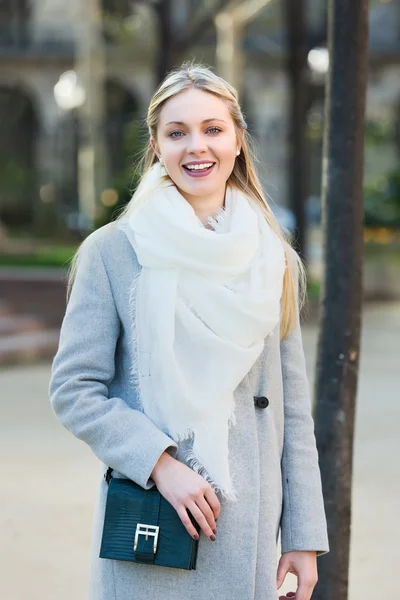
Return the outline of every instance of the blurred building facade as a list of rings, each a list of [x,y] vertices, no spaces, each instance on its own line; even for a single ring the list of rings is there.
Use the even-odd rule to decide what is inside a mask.
[[[146,107],[157,82],[154,67],[159,52],[157,20],[151,3],[109,0],[81,2],[56,0],[7,0],[0,4],[0,219],[9,227],[39,228],[57,214],[62,222],[74,227],[79,213],[80,177],[82,173],[82,158],[78,152],[88,135],[99,145],[100,137],[105,150],[100,167],[103,187],[119,189],[129,183],[129,162],[143,141]],[[281,1],[271,0],[255,19],[246,26],[243,41],[244,67],[241,78],[242,102],[251,132],[256,139],[263,183],[272,200],[279,205],[287,205],[288,107],[288,87],[284,65],[285,39]],[[374,142],[366,146],[366,177],[374,176],[399,162],[400,134],[400,0],[372,3],[370,14],[370,73],[367,103],[367,120]],[[307,128],[310,170],[308,188],[310,196],[319,197],[324,91],[324,77],[309,71],[309,104]],[[74,70],[78,72],[87,95],[86,108],[61,108],[55,98],[54,89],[63,73]],[[309,0],[307,7],[307,44],[309,48],[326,44],[325,21],[327,4],[322,0]],[[212,31],[184,57],[215,65],[215,35]],[[183,28],[196,4],[191,0],[175,0],[172,25]]]
[[[65,110],[57,104],[53,90],[62,74],[75,69],[91,53],[95,56],[98,49],[90,38],[93,25],[87,18],[88,13],[95,14],[96,9],[101,10],[104,20],[100,36],[106,50],[104,60],[104,118],[101,126],[108,150],[105,167],[108,174],[118,173],[124,158],[123,139],[124,127],[129,119],[141,118],[154,84],[150,67],[152,49],[147,40],[154,39],[155,32],[146,16],[146,8],[130,18],[129,2],[115,4],[106,0],[100,5],[91,1],[85,6],[77,0],[48,2],[44,0],[5,0],[0,7],[0,218],[6,225],[31,227],[46,211],[43,205],[56,206],[65,218],[74,213],[78,206],[78,150],[81,142],[82,115],[79,109]],[[146,31],[136,25],[135,20],[146,23]],[[118,8],[117,18],[113,21],[113,11]],[[119,29],[116,35],[111,35],[113,27]],[[130,38],[132,45],[125,42]]]

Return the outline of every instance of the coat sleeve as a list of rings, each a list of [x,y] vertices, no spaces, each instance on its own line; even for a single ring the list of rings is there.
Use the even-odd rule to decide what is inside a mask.
[[[120,330],[120,323],[104,264],[95,240],[89,236],[81,246],[75,280],[61,328],[59,346],[53,361],[49,390],[51,405],[58,420],[77,437],[88,444],[101,461],[147,489],[153,487],[154,483],[150,477],[154,465],[165,450],[176,457],[177,445],[171,438],[157,428],[151,420],[140,411],[132,408],[120,397],[109,397],[108,386],[113,379],[115,371],[115,352]]]
[[[314,428],[309,389],[299,316],[298,315],[297,324],[281,342],[281,357],[284,405],[284,438],[282,460],[283,505],[281,519],[281,548],[283,553],[295,550],[314,550],[319,555],[327,553],[329,549],[326,520]],[[297,282],[297,271],[295,277]]]

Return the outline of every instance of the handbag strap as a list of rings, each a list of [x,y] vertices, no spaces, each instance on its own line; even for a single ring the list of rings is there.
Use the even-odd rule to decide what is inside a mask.
[[[113,468],[109,467],[108,468],[104,475],[104,478],[107,484],[108,486],[112,477]]]
[[[137,545],[135,555],[138,560],[146,561],[148,563],[154,563],[157,548],[158,536],[159,518],[161,499],[161,494],[156,490],[149,490],[143,497],[140,514],[141,525],[137,539]]]

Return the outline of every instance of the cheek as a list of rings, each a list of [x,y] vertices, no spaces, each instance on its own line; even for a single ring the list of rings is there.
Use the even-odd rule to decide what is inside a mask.
[[[221,163],[227,166],[232,166],[236,158],[236,149],[235,140],[228,140],[215,149],[215,153],[218,157]]]
[[[173,145],[169,145],[164,147],[162,154],[165,164],[170,166],[170,168],[179,168],[179,164],[181,159],[182,152],[178,144]]]

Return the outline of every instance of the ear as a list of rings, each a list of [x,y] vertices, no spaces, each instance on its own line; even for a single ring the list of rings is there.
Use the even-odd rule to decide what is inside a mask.
[[[155,138],[150,138],[150,143],[152,148],[157,155],[158,157],[160,154],[157,142],[153,139]]]
[[[242,142],[244,137],[245,131],[242,127],[240,130],[240,135],[238,135],[236,136],[237,144],[237,151],[239,151],[239,155],[240,154],[242,147]]]

